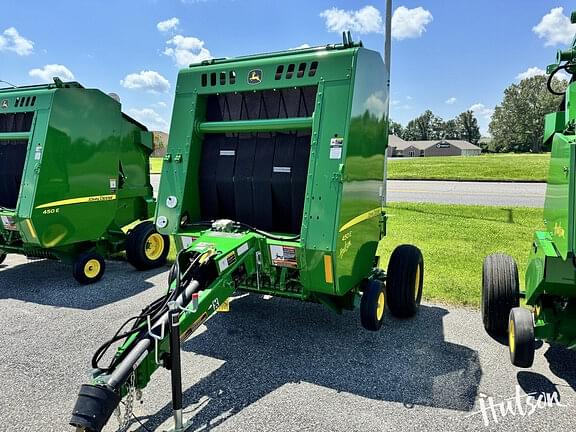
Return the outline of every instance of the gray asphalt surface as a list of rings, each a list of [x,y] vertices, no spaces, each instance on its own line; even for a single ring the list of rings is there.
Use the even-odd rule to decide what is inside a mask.
[[[533,369],[526,371],[513,368],[507,360],[507,348],[484,333],[478,311],[427,304],[413,320],[399,321],[387,316],[381,332],[373,333],[362,330],[357,311],[338,316],[321,306],[252,295],[232,301],[230,313],[216,315],[183,347],[184,397],[186,416],[194,415],[193,430],[240,431],[466,431],[489,430],[508,431],[573,430],[576,407],[576,353],[545,345],[538,349]],[[127,319],[164,292],[168,269],[139,273],[123,262],[108,262],[107,273],[98,285],[80,286],[71,278],[68,266],[48,261],[31,261],[11,255],[0,268],[0,384],[0,431],[65,431],[80,383],[87,381],[91,353]],[[494,397],[496,403],[514,395],[518,385],[523,393],[558,393],[561,405],[538,409],[532,416],[507,416],[485,427],[481,414],[474,414],[479,408],[482,395]],[[144,392],[144,404],[136,406],[135,412],[149,431],[170,419],[169,373],[161,369]],[[130,430],[147,431],[134,425]]]
[[[402,181],[394,180],[388,182],[388,201],[427,202],[450,204],[514,206],[543,207],[546,189],[546,183],[517,183],[495,182],[461,182],[439,181]]]
[[[389,180],[387,184],[387,201],[392,202],[423,202],[453,204],[480,205],[499,205],[512,206],[543,207],[546,188],[546,183],[516,183],[494,182],[462,182],[440,181],[411,181]],[[152,175],[151,182],[155,190],[158,190],[159,180],[160,175]]]

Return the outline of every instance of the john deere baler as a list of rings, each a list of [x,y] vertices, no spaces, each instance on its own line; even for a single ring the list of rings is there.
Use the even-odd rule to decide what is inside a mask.
[[[533,364],[536,339],[562,344],[572,349],[576,348],[576,147],[576,36],[570,49],[558,52],[556,64],[548,66],[548,90],[563,98],[559,111],[547,115],[545,121],[544,143],[551,146],[551,156],[544,212],[544,229],[535,233],[525,280],[525,290],[521,291],[519,287],[517,266],[513,258],[503,254],[492,254],[484,260],[482,311],[485,329],[491,334],[500,335],[508,334],[510,358],[513,364],[520,367],[529,367]],[[554,88],[554,75],[563,70],[571,76],[567,90],[560,92]],[[524,298],[528,307],[520,307],[519,298]],[[576,12],[572,12],[571,21],[576,24]]]
[[[224,305],[236,290],[320,303],[337,312],[359,305],[362,325],[371,331],[381,328],[386,301],[392,313],[403,318],[414,315],[422,296],[423,262],[419,249],[405,244],[395,249],[385,273],[376,254],[379,240],[385,235],[384,180],[388,114],[387,73],[380,55],[352,42],[348,35],[343,44],[230,59],[211,60],[182,70],[179,74],[168,147],[163,166],[155,225],[161,234],[177,236],[183,247],[171,272],[168,291],[98,349],[91,362],[95,372],[92,383],[82,386],[71,422],[79,430],[100,431],[124,395],[131,404],[136,390],[144,388],[157,368],[162,365],[172,370],[176,430],[183,430],[179,376],[179,344]],[[116,343],[122,344],[108,365],[103,365],[104,354]]]
[[[78,83],[63,83],[57,78],[54,84],[0,89],[0,260],[4,260],[6,253],[22,254],[31,257],[58,259],[73,265],[73,274],[82,284],[97,281],[104,272],[104,257],[126,249],[128,258],[137,268],[150,268],[163,263],[168,250],[167,237],[159,235],[151,222],[140,223],[126,234],[122,228],[137,221],[151,218],[155,207],[149,179],[149,155],[152,150],[152,137],[144,126],[122,113],[119,101],[98,90],[84,88]]]

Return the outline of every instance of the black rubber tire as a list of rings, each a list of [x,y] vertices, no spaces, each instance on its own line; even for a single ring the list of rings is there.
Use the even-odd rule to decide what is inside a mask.
[[[126,240],[126,254],[128,262],[134,266],[137,270],[147,270],[159,267],[165,264],[170,247],[170,241],[169,237],[165,235],[161,235],[163,242],[163,249],[160,255],[156,258],[152,259],[148,257],[146,253],[147,243],[150,237],[155,234],[158,234],[154,225],[151,221],[144,221],[128,232]]]
[[[367,330],[372,331],[377,331],[381,328],[383,321],[385,306],[385,299],[386,295],[384,286],[382,282],[374,280],[365,280],[361,289],[363,291],[360,304],[360,318],[362,326]],[[378,311],[379,301],[381,301],[381,315],[379,316]]]
[[[510,310],[509,318],[509,347],[510,359],[513,365],[518,367],[527,368],[531,367],[534,360],[535,344],[533,319],[531,311],[525,308],[517,307]]]
[[[105,267],[106,267],[104,258],[99,254],[95,252],[87,252],[82,254],[77,257],[73,264],[73,275],[76,280],[81,284],[85,285],[97,282],[101,279],[105,271]],[[86,273],[87,264],[92,260],[98,261],[99,268],[97,273],[93,276]]]
[[[387,304],[390,311],[396,318],[408,318],[414,316],[418,309],[422,296],[424,272],[424,263],[422,253],[418,247],[411,245],[400,245],[393,252],[390,258],[386,278],[386,284]]]
[[[482,291],[481,312],[485,330],[491,335],[496,336],[502,336],[506,334],[508,327],[508,320],[511,309],[519,306],[519,285],[517,265],[512,257],[504,254],[492,254],[484,259],[482,278]]]
[[[8,255],[4,252],[0,251],[0,264],[2,264],[5,260],[7,256]]]

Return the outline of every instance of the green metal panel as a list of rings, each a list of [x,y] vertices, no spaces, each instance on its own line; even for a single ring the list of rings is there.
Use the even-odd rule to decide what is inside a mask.
[[[337,233],[337,223],[342,187],[341,161],[345,154],[342,146],[342,155],[337,158],[333,157],[334,148],[331,144],[334,139],[341,139],[345,141],[347,137],[347,126],[349,118],[349,103],[351,92],[351,80],[340,80],[326,83],[320,87],[318,95],[321,105],[321,112],[317,114],[319,127],[315,140],[311,157],[313,164],[309,169],[314,171],[314,175],[307,188],[308,205],[305,214],[307,227],[304,237],[306,248],[307,285],[313,290],[332,294],[336,294],[336,282],[327,282],[325,264],[324,254],[333,256],[335,249]]]
[[[300,87],[314,85],[321,79],[325,81],[331,81],[346,78],[350,73],[351,57],[356,48],[349,49],[331,49],[288,52],[281,56],[270,54],[231,59],[224,61],[216,61],[212,64],[194,65],[179,72],[176,94],[195,91],[199,94],[212,94],[217,92],[242,91],[253,91],[265,88],[274,88],[279,89],[296,86]],[[306,74],[299,78],[297,71],[300,63],[311,63],[318,60],[318,71],[313,77]],[[248,79],[249,75],[252,70],[261,70],[261,81],[257,84],[249,84]],[[292,78],[287,78],[286,72],[290,64],[296,65]],[[281,79],[276,79],[277,68],[281,65],[285,67]],[[211,85],[211,74],[216,75],[216,85]],[[207,84],[202,86],[202,77],[205,73],[207,77]],[[221,72],[226,76],[226,80],[221,85],[220,76]],[[235,74],[235,80],[233,84],[229,78],[231,72]]]
[[[388,134],[388,98],[386,86],[387,78],[382,59],[378,53],[366,50],[359,50],[354,70],[354,89],[349,129],[345,146],[345,156],[343,171],[343,189],[337,233],[336,258],[336,272],[339,276],[338,281],[338,293],[342,294],[358,284],[372,270],[379,238],[380,228],[382,198],[385,186],[383,177]]]
[[[306,118],[293,118],[283,119],[280,123],[276,120],[260,120],[238,121],[205,122],[198,124],[198,132],[203,133],[219,133],[232,132],[236,133],[249,132],[264,132],[287,131],[294,131],[307,130],[311,128],[313,121],[311,116]]]
[[[574,126],[576,121],[576,82],[571,82],[566,91],[565,119],[565,124]]]
[[[179,76],[171,123],[169,140],[162,169],[156,216],[160,214],[167,218],[167,226],[158,230],[163,233],[175,234],[179,232],[178,222],[186,211],[195,222],[200,218],[198,177],[202,138],[194,126],[195,121],[200,122],[204,120],[205,105],[202,100],[198,101],[197,88],[190,92],[182,82],[183,78],[182,71]],[[169,196],[178,196],[179,205],[173,208],[166,207],[166,201]]]
[[[575,147],[571,144],[572,139],[562,134],[556,134],[553,139],[547,190],[546,194],[544,215],[547,230],[550,234],[555,245],[561,255],[565,260],[572,247],[574,238],[573,215],[574,211],[574,175]]]
[[[565,112],[556,112],[545,115],[545,127],[543,143],[546,144],[550,142],[553,137],[555,133],[564,131],[565,126]]]

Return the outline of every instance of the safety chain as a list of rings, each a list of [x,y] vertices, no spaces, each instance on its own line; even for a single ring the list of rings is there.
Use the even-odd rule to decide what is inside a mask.
[[[135,397],[136,393],[135,380],[135,375],[133,372],[128,379],[126,385],[127,390],[127,394],[125,398],[124,407],[124,411],[123,416],[121,412],[120,405],[116,408],[115,413],[117,420],[119,424],[117,432],[126,432],[131,424],[131,418],[133,411],[133,404]]]

